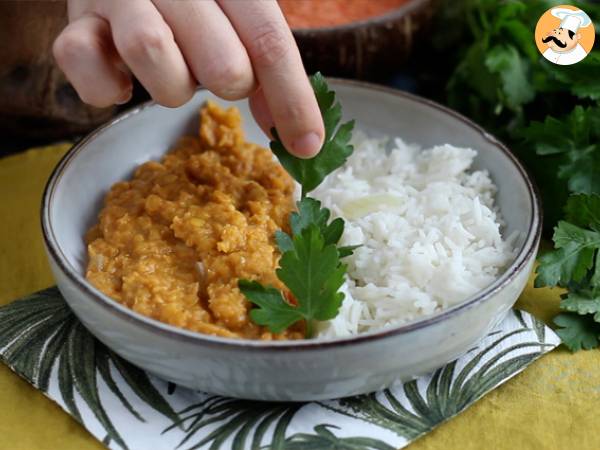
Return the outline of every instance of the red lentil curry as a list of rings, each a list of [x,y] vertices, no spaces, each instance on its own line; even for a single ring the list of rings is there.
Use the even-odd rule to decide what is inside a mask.
[[[278,0],[281,8],[289,24],[292,29],[328,27],[346,24],[383,15],[392,11],[408,1],[409,0]]]
[[[212,335],[252,339],[301,339],[304,335],[304,324],[300,323],[277,335],[252,322],[249,317],[251,305],[237,287],[238,279],[245,278],[284,289],[274,273],[280,256],[273,238],[276,229],[288,229],[288,216],[293,208],[293,182],[285,170],[274,160],[270,151],[245,141],[239,113],[236,109],[223,110],[210,101],[201,111],[199,136],[185,137],[159,162],[148,162],[138,167],[131,180],[116,183],[107,194],[96,225],[91,228],[86,236],[89,258],[86,277],[97,288],[117,301],[139,313],[172,325]]]

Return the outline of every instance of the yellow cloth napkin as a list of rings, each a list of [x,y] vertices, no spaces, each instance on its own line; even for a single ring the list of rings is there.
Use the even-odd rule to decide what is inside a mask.
[[[560,348],[542,358],[519,375],[492,392],[458,416],[408,447],[415,450],[556,449],[596,450],[600,448],[600,435],[597,431],[600,412],[600,349],[572,354]],[[43,248],[39,223],[39,206],[44,185],[52,169],[69,146],[59,145],[33,150],[0,160],[0,305],[53,284]],[[0,449],[21,450],[80,450],[103,449],[102,445],[61,409],[0,363]],[[517,305],[548,322],[558,309],[558,292],[549,290],[535,290],[529,285]]]

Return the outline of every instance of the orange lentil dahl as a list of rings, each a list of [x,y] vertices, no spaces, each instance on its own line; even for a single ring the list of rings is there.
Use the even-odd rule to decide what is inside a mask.
[[[293,207],[293,183],[291,178],[273,158],[270,151],[245,141],[237,109],[224,110],[209,101],[201,111],[199,136],[185,137],[159,162],[148,162],[138,167],[131,180],[116,183],[107,194],[96,225],[91,228],[86,236],[89,258],[86,277],[94,286],[112,298],[137,312],[172,325],[207,334],[250,339],[294,339],[303,337],[303,324],[298,324],[276,336],[249,319],[250,304],[236,286],[239,278],[246,278],[284,289],[275,274],[279,256],[273,238],[275,230],[288,228],[288,216]]]
[[[327,27],[342,25],[383,15],[392,11],[408,1],[409,0],[278,0],[281,8],[291,29]]]

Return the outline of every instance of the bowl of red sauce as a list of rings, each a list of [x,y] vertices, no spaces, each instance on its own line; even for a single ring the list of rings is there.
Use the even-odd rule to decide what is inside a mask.
[[[419,41],[426,33],[439,0],[277,0],[292,30],[302,54],[307,71],[311,73],[319,70],[330,76],[339,76],[362,79],[375,79],[387,76],[401,67],[418,47]]]

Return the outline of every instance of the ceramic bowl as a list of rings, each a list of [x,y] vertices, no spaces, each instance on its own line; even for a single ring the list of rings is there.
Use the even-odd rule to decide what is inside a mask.
[[[521,232],[516,255],[508,268],[493,284],[460,304],[418,321],[355,337],[324,340],[265,342],[207,336],[168,325],[138,314],[114,301],[94,288],[85,280],[86,252],[83,235],[95,221],[104,195],[113,183],[130,177],[135,167],[151,159],[159,159],[181,135],[197,132],[198,108],[213,95],[201,89],[184,107],[169,109],[149,103],[125,113],[92,133],[69,151],[57,166],[48,182],[42,204],[42,226],[49,258],[57,283],[67,302],[82,322],[97,338],[124,358],[158,376],[184,386],[212,393],[249,399],[306,401],[342,397],[370,392],[435,369],[463,354],[502,319],[523,290],[533,265],[540,237],[540,206],[534,187],[520,163],[501,143],[465,118],[437,104],[402,92],[357,82],[332,80],[331,84],[343,106],[345,117],[356,119],[358,126],[373,136],[382,133],[399,136],[426,147],[445,142],[477,149],[476,169],[488,169],[499,189],[497,202],[506,223],[505,233]],[[263,144],[267,141],[252,119],[246,102],[218,102],[237,106],[243,115],[248,139]]]

